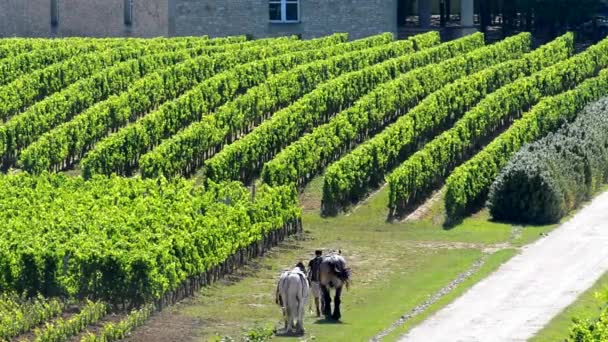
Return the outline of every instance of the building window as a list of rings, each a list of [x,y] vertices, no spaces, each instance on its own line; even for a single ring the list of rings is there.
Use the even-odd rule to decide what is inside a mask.
[[[124,0],[124,21],[125,25],[130,26],[132,25],[133,21],[133,0]]]
[[[58,0],[51,0],[51,25],[54,27],[58,26],[59,22],[59,17]]]
[[[295,23],[299,22],[300,18],[300,11],[299,0],[269,0],[269,16],[270,22],[275,23]]]

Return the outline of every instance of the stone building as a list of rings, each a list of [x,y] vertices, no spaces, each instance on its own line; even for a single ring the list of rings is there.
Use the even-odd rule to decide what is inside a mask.
[[[141,37],[199,35],[220,36],[248,34],[256,38],[297,33],[306,39],[338,32],[349,32],[352,39],[383,32],[398,32],[398,12],[406,1],[411,4],[413,0],[0,0],[0,36],[58,37],[67,36],[134,36]],[[432,4],[440,0],[414,0],[420,16],[420,25],[424,28],[429,27]],[[473,27],[473,0],[460,0],[463,27]]]

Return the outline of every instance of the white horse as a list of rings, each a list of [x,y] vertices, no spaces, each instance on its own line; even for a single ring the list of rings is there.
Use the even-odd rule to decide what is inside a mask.
[[[305,266],[301,263],[300,263],[292,270],[283,272],[277,285],[276,296],[276,303],[282,307],[285,324],[285,333],[292,333],[294,321],[296,321],[295,330],[295,334],[304,334],[304,329],[303,322],[306,304],[310,294],[310,290],[305,270]]]

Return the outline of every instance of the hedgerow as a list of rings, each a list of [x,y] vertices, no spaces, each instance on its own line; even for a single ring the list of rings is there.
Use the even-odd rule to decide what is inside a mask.
[[[608,70],[604,70],[597,78],[589,80],[572,91],[547,99],[516,123],[475,161],[484,166],[496,159],[496,168],[487,168],[490,175],[509,159],[510,151],[517,150],[517,147],[555,129],[562,123],[577,118],[572,123],[565,126],[555,133],[525,147],[514,156],[490,187],[488,199],[488,206],[494,219],[537,224],[555,223],[593,195],[608,180],[608,97],[589,106],[576,117],[578,113],[586,103],[608,94]],[[494,151],[502,151],[499,159]],[[486,176],[479,183],[492,179]],[[476,189],[483,188],[476,184]]]

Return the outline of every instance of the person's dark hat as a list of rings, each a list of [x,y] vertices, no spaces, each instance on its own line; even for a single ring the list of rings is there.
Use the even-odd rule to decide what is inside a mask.
[[[322,255],[322,250],[315,250],[315,255]]]

